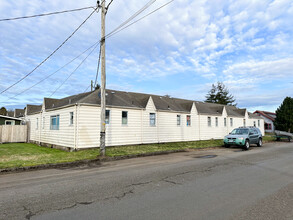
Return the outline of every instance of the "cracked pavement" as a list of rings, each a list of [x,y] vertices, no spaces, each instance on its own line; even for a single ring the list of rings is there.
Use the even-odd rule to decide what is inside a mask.
[[[100,167],[84,167],[68,169],[53,169],[0,175],[0,219],[139,219],[273,219],[269,216],[278,216],[278,219],[287,219],[293,215],[292,209],[293,169],[293,143],[269,143],[260,148],[255,147],[248,151],[236,151],[232,148],[207,149],[164,155],[105,162]],[[267,215],[271,206],[275,206],[274,215]],[[200,157],[206,155],[218,155],[211,158]],[[264,208],[261,204],[265,204]]]

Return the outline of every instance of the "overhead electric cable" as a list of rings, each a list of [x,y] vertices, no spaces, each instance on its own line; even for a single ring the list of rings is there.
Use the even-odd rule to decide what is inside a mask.
[[[100,45],[99,55],[98,62],[97,71],[94,85],[96,87],[97,86],[97,82],[99,70],[100,63],[101,53],[101,43]]]
[[[79,68],[86,60],[93,52],[97,47],[99,44],[95,45],[95,46],[91,52],[90,50],[90,52],[80,63],[70,74],[61,84],[49,97],[51,97],[63,86],[66,82]]]
[[[105,36],[106,39],[108,35],[110,35],[118,30],[124,26],[140,14],[153,4],[156,0],[150,0],[150,1],[134,14],[121,24]]]
[[[170,1],[156,9],[142,17],[135,21],[131,23],[126,26],[125,26],[118,30],[110,32],[107,36],[106,34],[106,39],[112,36],[125,29],[141,20],[150,15],[154,13],[164,7],[168,5],[174,1],[175,0],[172,0]]]
[[[84,51],[77,56],[71,60],[54,72],[44,78],[31,86],[25,89],[19,93],[13,96],[8,98],[6,101],[7,101],[16,97],[24,93],[41,83],[55,74],[64,68],[77,59],[89,50],[98,44],[100,43],[98,42],[96,42],[96,43],[92,45]]]
[[[81,27],[93,14],[96,10],[96,7],[85,20],[80,24],[70,36],[66,38],[66,40],[62,42],[60,46],[59,46],[47,57],[31,71],[20,79],[2,91],[1,90],[0,94],[2,94],[14,86],[22,81],[30,75],[44,63],[52,56],[74,35]]]
[[[46,16],[54,15],[64,13],[79,11],[84,10],[91,9],[95,9],[95,7],[89,6],[90,7],[86,7],[75,9],[67,10],[54,12],[46,13],[35,15],[26,16],[10,18],[0,19],[0,22],[5,21],[10,21],[22,19],[32,18]]]

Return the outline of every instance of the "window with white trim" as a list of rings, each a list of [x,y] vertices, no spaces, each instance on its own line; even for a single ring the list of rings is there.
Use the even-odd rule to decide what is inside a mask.
[[[216,117],[215,120],[215,126],[218,127],[218,117]]]
[[[69,117],[70,115],[69,125],[73,125],[74,121],[74,112],[70,112],[70,113]]]
[[[258,127],[260,127],[260,120],[258,120]]]
[[[246,126],[246,119],[243,119],[243,126]]]
[[[5,125],[15,125],[15,121],[13,120],[5,120]]]
[[[211,127],[211,117],[207,117],[207,122],[209,127]]]
[[[38,130],[38,118],[36,118],[36,130]]]
[[[45,127],[45,117],[43,117],[42,125],[42,129],[46,128]]]
[[[186,117],[186,121],[187,123],[186,122],[187,126],[191,126],[191,115],[187,115]]]
[[[227,118],[224,118],[224,127],[228,126],[227,125]]]
[[[110,110],[106,110],[105,113],[105,124],[109,124],[110,122]]]
[[[180,126],[181,124],[181,115],[177,115],[177,126]]]
[[[128,111],[122,111],[122,125],[127,125],[128,123]]]
[[[150,126],[156,126],[156,114],[155,113],[151,113],[149,114],[150,120]]]
[[[233,127],[233,118],[230,118],[230,126]]]
[[[50,119],[50,130],[59,130],[59,115],[53,115],[55,116],[51,116]]]

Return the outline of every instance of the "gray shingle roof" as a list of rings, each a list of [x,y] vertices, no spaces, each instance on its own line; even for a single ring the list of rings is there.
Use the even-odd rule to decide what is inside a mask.
[[[25,112],[25,110],[23,109],[15,109],[14,113],[14,117],[20,117],[24,116]]]
[[[40,112],[42,109],[42,105],[27,105],[27,115],[29,115]]]
[[[167,97],[169,96],[160,96],[156,95],[121,91],[106,89],[106,106],[111,106],[131,108],[138,108],[143,109],[145,108],[150,97],[152,97],[154,103],[157,110],[183,112],[189,113],[191,109],[194,102],[199,114],[214,115],[222,115],[225,106],[228,116],[243,117],[245,116],[246,109],[240,109],[233,106],[227,106],[219,104],[201,102],[189,100]],[[83,93],[67,97],[61,99],[45,98],[44,99],[45,110],[53,109],[76,103],[81,104],[87,104],[100,105],[100,90],[96,90],[91,92]],[[35,106],[29,105],[28,114],[31,114],[41,110],[41,106]]]

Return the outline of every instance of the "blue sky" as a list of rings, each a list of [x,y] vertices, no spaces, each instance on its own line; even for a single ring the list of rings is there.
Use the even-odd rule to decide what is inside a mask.
[[[174,97],[203,101],[212,84],[222,80],[236,99],[238,107],[246,108],[250,111],[259,110],[275,111],[286,96],[293,96],[293,0],[199,0],[195,1],[175,0],[174,2],[130,27],[107,39],[106,44],[106,60],[107,88],[120,90],[164,95],[168,94]],[[6,22],[0,22],[0,87],[1,91],[29,72],[61,44],[89,14],[91,9],[79,12]],[[43,65],[26,79],[0,96],[0,105],[8,108],[23,107],[27,104],[41,104],[44,97],[48,97],[68,76],[87,54],[81,57],[47,80],[16,98],[8,99],[52,73],[97,41],[100,36],[100,14],[94,14],[86,24],[52,57]],[[20,0],[16,1],[0,0],[0,19],[96,5],[94,0],[77,1],[61,0]],[[96,74],[98,51],[97,49],[57,92],[53,97],[58,98],[84,92]],[[150,0],[134,1],[114,0],[109,9],[106,19],[106,33],[110,32],[147,3]],[[164,4],[167,0],[157,0],[142,16]]]

